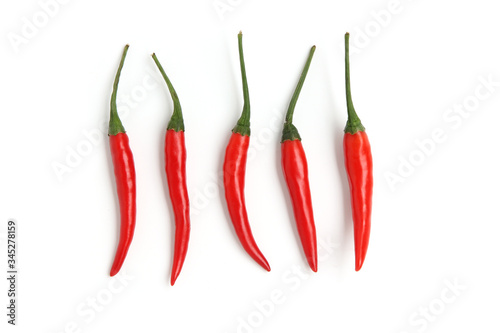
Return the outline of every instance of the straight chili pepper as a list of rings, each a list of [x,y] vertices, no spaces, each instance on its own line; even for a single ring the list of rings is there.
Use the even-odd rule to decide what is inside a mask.
[[[241,31],[238,35],[239,54],[244,98],[244,104],[242,114],[232,132],[229,143],[226,149],[223,167],[223,172],[225,195],[229,213],[236,233],[243,247],[250,256],[260,265],[269,272],[271,268],[264,256],[259,249],[252,234],[246,210],[244,191],[246,163],[250,137],[250,109],[249,94],[243,54],[242,39]]]
[[[124,128],[118,115],[116,102],[117,92],[120,75],[129,46],[127,44],[124,49],[118,70],[116,74],[111,98],[110,109],[110,116],[108,136],[109,136],[110,148],[113,164],[120,209],[120,236],[115,258],[110,273],[111,276],[117,275],[125,259],[133,237],[136,220],[136,188],[135,169],[133,157],[129,144],[129,140]]]
[[[373,181],[373,169],[371,149],[370,144],[365,129],[356,113],[352,102],[350,84],[349,53],[349,33],[345,33],[345,68],[346,94],[348,118],[344,132],[343,149],[344,147],[344,158],[350,189],[352,214],[354,231],[355,257],[355,270],[359,271],[363,265],[367,251],[370,236]]]
[[[286,117],[281,140],[282,164],[282,168],[289,191],[291,199],[298,232],[307,261],[311,269],[317,273],[317,249],[316,230],[314,220],[312,202],[308,176],[308,167],[305,153],[301,142],[301,138],[296,127],[292,123],[294,111],[297,101],[315,51],[315,45],[310,50],[309,56],[304,67],[298,83],[289,105]]]
[[[175,217],[175,238],[174,255],[171,276],[171,285],[173,286],[182,268],[187,252],[190,234],[189,200],[186,179],[186,152],[184,132],[185,130],[181,106],[176,92],[173,86],[157,58],[154,52],[152,56],[162,75],[168,87],[173,101],[174,107],[173,113],[167,127],[165,139],[165,168],[169,190],[170,197]]]

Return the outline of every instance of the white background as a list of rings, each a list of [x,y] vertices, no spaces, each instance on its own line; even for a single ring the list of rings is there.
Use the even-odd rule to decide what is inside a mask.
[[[24,332],[119,332],[146,331],[193,332],[445,332],[498,331],[499,291],[499,157],[500,56],[498,8],[493,1],[283,1],[212,0],[200,1],[70,1],[46,8],[52,16],[43,13],[43,1],[1,2],[0,121],[0,242],[2,271],[6,271],[6,223],[10,218],[18,222],[18,327],[6,325],[7,283],[0,283],[1,330]],[[351,31],[351,68],[354,105],[367,130],[372,145],[375,183],[371,242],[363,270],[355,273],[351,216],[342,153],[343,128],[346,121],[343,42],[344,31]],[[311,45],[318,46],[294,116],[308,159],[320,254],[319,272],[310,272],[300,246],[280,165],[281,122]],[[246,200],[250,221],[256,241],[272,267],[270,274],[253,262],[240,246],[227,216],[220,175],[224,149],[243,105],[236,35],[242,29],[252,109],[252,135],[247,172]],[[118,209],[107,138],[96,136],[90,145],[84,133],[105,129],[113,80],[124,44],[131,44],[119,85],[119,105],[135,159],[137,175],[138,207],[136,233],[119,280],[108,276],[118,238]],[[185,115],[189,191],[192,205],[192,233],[186,262],[174,288],[169,285],[174,229],[163,166],[163,139],[173,103],[150,55],[155,51],[177,90]],[[435,130],[441,133],[442,141],[428,144]],[[65,164],[68,170],[59,177],[54,168]],[[78,159],[69,152],[79,149],[87,155]],[[415,141],[427,142],[425,154]],[[391,187],[386,177],[400,177]]]

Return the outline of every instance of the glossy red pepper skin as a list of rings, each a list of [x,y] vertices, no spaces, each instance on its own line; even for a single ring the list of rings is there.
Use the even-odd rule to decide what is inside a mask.
[[[136,182],[135,169],[133,157],[130,147],[128,137],[118,115],[116,101],[119,80],[129,46],[126,45],[123,51],[120,63],[116,73],[110,105],[110,117],[108,134],[112,159],[113,164],[120,209],[120,237],[113,264],[110,273],[111,277],[115,275],[120,271],[133,238],[136,221]]]
[[[266,259],[258,247],[252,234],[248,218],[245,202],[244,190],[245,186],[245,177],[247,154],[250,138],[249,136],[233,132],[226,150],[223,168],[223,175],[226,201],[230,217],[236,233],[245,251],[261,266],[268,271],[270,271],[270,267]]]
[[[250,106],[249,93],[243,54],[242,37],[241,31],[238,35],[239,54],[244,100],[243,110],[236,125],[233,129],[225,154],[223,166],[223,176],[226,201],[230,217],[236,233],[245,251],[261,266],[268,271],[270,271],[270,267],[266,259],[259,249],[252,234],[247,214],[244,192],[245,184],[245,176],[247,156],[250,138]]]
[[[282,167],[292,203],[294,215],[298,232],[306,259],[311,269],[316,273],[318,264],[317,255],[317,244],[316,233],[310,187],[308,177],[308,167],[306,157],[297,128],[293,124],[293,115],[298,98],[308,72],[316,48],[314,45],[310,51],[299,80],[291,99],[286,115],[281,141]]]
[[[169,191],[175,218],[175,239],[174,254],[171,277],[171,284],[173,286],[182,268],[187,252],[190,234],[190,225],[189,202],[186,179],[186,153],[184,131],[176,131],[172,129],[167,131],[165,139],[165,167]]]
[[[129,140],[126,133],[117,133],[119,134],[109,136],[109,140],[112,159],[120,208],[120,234],[119,243],[117,248],[115,258],[110,273],[111,276],[117,275],[122,266],[133,238],[136,221],[136,179],[134,162],[132,153],[129,144]]]
[[[373,191],[373,164],[370,144],[365,129],[360,120],[354,108],[351,95],[349,59],[349,33],[345,34],[345,65],[346,87],[346,95],[348,118],[344,132],[343,149],[344,147],[344,161],[350,189],[351,204],[354,234],[355,256],[355,270],[359,271],[362,267],[365,260],[369,242],[371,227],[372,193]]]
[[[173,286],[182,269],[186,257],[190,235],[190,228],[189,198],[187,189],[186,172],[186,158],[185,133],[184,122],[180,102],[176,92],[171,82],[160,63],[155,54],[153,52],[152,56],[167,85],[173,101],[174,109],[170,120],[168,124],[165,139],[165,168],[169,191],[170,198],[175,218],[175,238],[174,253],[171,276],[171,285]]]
[[[297,229],[308,264],[313,271],[317,273],[317,246],[316,231],[313,213],[312,202],[308,176],[308,167],[305,153],[302,144],[300,140],[288,140],[281,143],[282,163],[282,168],[291,198]]]
[[[344,160],[350,189],[352,213],[354,232],[355,256],[355,266],[356,272],[360,270],[365,259],[369,242],[371,225],[372,196],[373,186],[373,167],[371,150],[369,141],[365,131],[360,131],[355,134],[345,133],[343,142],[344,150]]]

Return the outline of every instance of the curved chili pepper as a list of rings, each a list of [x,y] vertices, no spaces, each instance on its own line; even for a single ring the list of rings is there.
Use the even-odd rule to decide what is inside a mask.
[[[315,51],[315,46],[313,46],[310,51],[309,55],[292,98],[287,112],[281,141],[282,163],[282,168],[289,191],[291,199],[298,232],[307,261],[311,269],[317,273],[317,249],[316,230],[314,220],[312,202],[308,176],[308,169],[306,157],[297,128],[292,124],[294,109],[304,82]]]
[[[174,88],[162,67],[154,52],[152,56],[162,75],[168,87],[173,101],[174,107],[173,113],[167,127],[165,139],[165,168],[169,190],[170,197],[175,217],[175,238],[174,255],[171,276],[171,285],[173,286],[182,268],[187,252],[190,234],[189,196],[188,196],[186,178],[186,153],[184,133],[185,129],[183,119],[181,107],[177,94]]]
[[[120,209],[120,217],[121,221],[120,228],[120,236],[115,258],[110,273],[111,276],[117,275],[125,259],[133,237],[136,220],[136,188],[135,169],[133,157],[129,144],[129,140],[124,128],[118,115],[116,103],[117,89],[120,75],[129,46],[126,45],[122,55],[121,61],[117,72],[115,78],[110,106],[110,116],[108,136],[109,136],[110,148],[113,164]]]
[[[269,272],[271,268],[264,256],[259,249],[252,234],[248,219],[245,203],[244,191],[246,163],[250,137],[250,108],[249,95],[243,54],[242,41],[242,33],[238,33],[239,54],[244,98],[244,104],[242,113],[236,125],[232,130],[232,134],[228,145],[226,149],[223,168],[225,195],[229,213],[236,233],[242,245],[248,254],[260,265]]]
[[[359,271],[363,265],[367,251],[370,236],[373,181],[373,168],[370,144],[365,129],[356,113],[352,102],[350,86],[349,51],[349,33],[345,33],[345,67],[346,95],[348,116],[343,143],[345,164],[350,188],[352,213],[354,232],[355,256],[355,270]]]

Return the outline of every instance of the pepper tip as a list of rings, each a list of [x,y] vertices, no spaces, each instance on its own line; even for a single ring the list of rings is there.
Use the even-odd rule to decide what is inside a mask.
[[[269,264],[265,258],[261,258],[263,259],[258,261],[259,265],[265,269],[266,271],[270,272],[271,270],[270,266]]]
[[[314,257],[308,257],[307,259],[309,266],[310,267],[312,271],[316,273],[318,269],[317,258],[317,257],[312,256]]]
[[[171,276],[170,283],[172,287],[175,283],[180,273],[180,268],[177,268],[172,271]]]
[[[364,262],[364,258],[362,259],[356,260],[355,270],[356,272],[360,271],[362,267]]]

